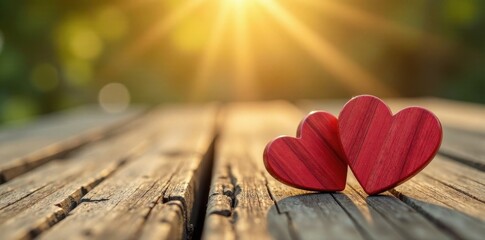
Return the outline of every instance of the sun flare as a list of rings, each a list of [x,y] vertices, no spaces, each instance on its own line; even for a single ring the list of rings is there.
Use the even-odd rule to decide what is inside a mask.
[[[309,61],[314,61],[319,71],[327,73],[334,80],[330,83],[326,78],[319,79],[323,85],[335,84],[339,85],[351,94],[367,93],[382,96],[397,96],[396,91],[379,79],[370,71],[348,56],[335,45],[326,39],[325,33],[315,32],[308,21],[291,8],[289,4],[314,7],[323,12],[334,15],[352,24],[357,24],[358,21],[394,35],[404,35],[409,37],[418,34],[411,29],[397,25],[340,3],[323,3],[313,0],[304,0],[300,2],[293,0],[187,0],[172,9],[168,14],[163,16],[142,34],[134,39],[112,62],[111,69],[119,67],[119,63],[135,61],[138,56],[155,49],[167,39],[176,29],[190,18],[197,23],[197,31],[189,31],[180,36],[202,48],[191,50],[198,54],[191,80],[192,84],[187,94],[188,98],[194,100],[210,99],[212,95],[224,95],[223,99],[242,100],[261,99],[265,92],[271,91],[268,86],[277,85],[280,77],[288,78],[300,70],[295,67],[307,67],[291,56],[296,51],[291,44],[295,44],[307,57]],[[274,54],[266,53],[266,49],[280,49]],[[305,84],[304,82],[296,82],[292,85]],[[109,67],[105,72],[112,72]],[[277,56],[289,56],[284,58]],[[266,29],[271,31],[260,31]]]

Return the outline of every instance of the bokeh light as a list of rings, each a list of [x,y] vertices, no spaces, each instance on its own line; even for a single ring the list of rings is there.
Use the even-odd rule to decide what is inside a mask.
[[[102,104],[108,103],[113,95],[107,94],[115,82],[130,104],[154,104],[170,102],[238,101],[281,99],[295,101],[306,99],[346,98],[358,94],[373,94],[382,97],[399,97],[434,96],[476,102],[485,103],[485,2],[478,0],[411,0],[407,1],[359,0],[326,1],[318,0],[245,0],[93,1],[28,0],[24,1],[0,1],[0,123],[17,118],[32,118],[37,115],[86,104],[100,104],[101,93],[107,91]]]
[[[101,88],[99,92],[98,97],[99,104],[105,112],[113,113],[117,113],[122,112],[126,110],[130,103],[130,94],[126,86],[120,83],[109,83]]]
[[[85,28],[81,28],[73,31],[70,36],[69,43],[70,50],[73,55],[81,59],[85,59],[90,60],[98,57],[102,50],[103,46],[101,40],[97,34],[91,29]]]

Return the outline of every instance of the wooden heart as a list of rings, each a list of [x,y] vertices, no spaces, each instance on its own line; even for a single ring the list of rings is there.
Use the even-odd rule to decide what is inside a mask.
[[[420,107],[410,107],[402,110],[393,116],[389,107],[378,98],[371,96],[359,96],[350,100],[344,107],[339,116],[339,131],[341,141],[346,158],[351,169],[366,193],[372,195],[388,190],[400,184],[413,176],[423,169],[433,158],[438,150],[442,139],[442,127],[437,117],[429,111]]]
[[[332,115],[325,112],[313,112],[306,117],[299,125],[296,138],[284,136],[275,139],[268,144],[264,152],[264,163],[267,170],[274,178],[288,185],[301,189],[321,191],[340,191],[345,188],[346,180],[347,166],[342,151],[338,134],[338,120]]]

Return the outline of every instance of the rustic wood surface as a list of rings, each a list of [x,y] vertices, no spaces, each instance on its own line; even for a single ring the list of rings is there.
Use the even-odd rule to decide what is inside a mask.
[[[52,159],[61,157],[65,154],[87,143],[98,140],[107,136],[135,116],[140,113],[140,109],[132,109],[126,112],[118,114],[109,114],[104,112],[98,107],[90,106],[92,107],[83,107],[60,114],[54,114],[43,117],[34,123],[23,127],[17,127],[0,131],[0,183],[5,182],[38,166],[39,166]]]
[[[263,149],[269,141],[280,135],[295,136],[298,125],[305,113],[314,110],[323,110],[338,115],[345,101],[341,100],[321,101],[301,101],[295,105],[284,101],[241,103],[232,103],[220,106],[212,105],[184,105],[162,106],[145,112],[137,110],[114,116],[87,109],[74,113],[61,113],[21,128],[0,128],[0,165],[3,181],[0,187],[0,239],[258,239],[482,239],[485,234],[485,120],[485,108],[479,105],[427,98],[423,99],[395,99],[385,100],[395,112],[407,106],[417,105],[425,107],[437,114],[443,124],[444,134],[442,146],[434,160],[421,172],[407,182],[377,196],[368,196],[349,170],[345,191],[333,193],[322,193],[300,190],[282,184],[265,171],[263,160]]]
[[[199,180],[206,169],[200,166],[214,138],[215,116],[215,107],[172,107],[154,111],[128,125],[122,133],[95,144],[87,146],[66,159],[52,161],[30,172],[0,186],[0,239],[21,239],[37,237],[44,238],[92,238],[105,239],[108,235],[117,239],[150,236],[157,238],[165,235],[181,238],[186,235],[195,216],[192,212],[192,208],[198,205],[200,194]],[[159,232],[147,230],[155,227]]]
[[[216,147],[215,170],[209,201],[208,215],[204,233],[207,239],[243,238],[306,239],[385,239],[393,238],[410,239],[451,239],[456,238],[481,239],[477,236],[483,235],[484,222],[477,218],[477,213],[484,213],[483,206],[477,208],[477,200],[469,201],[470,197],[458,206],[447,210],[449,215],[459,217],[472,224],[470,228],[464,227],[458,231],[462,224],[452,218],[442,220],[428,213],[430,206],[420,207],[412,194],[413,187],[422,192],[427,192],[421,187],[412,185],[413,181],[402,186],[410,186],[411,192],[403,188],[386,193],[382,196],[368,197],[353,177],[349,178],[348,186],[344,192],[330,194],[305,192],[287,187],[272,179],[263,169],[260,154],[266,142],[281,134],[293,135],[299,120],[303,115],[291,106],[283,103],[264,104],[229,107]],[[480,173],[474,175],[475,187],[481,184],[476,190],[469,192],[477,195],[484,190],[484,176]],[[339,111],[338,107],[325,108],[325,104],[314,103],[308,110],[318,110]],[[459,176],[448,180],[450,184],[460,186]],[[431,167],[417,177],[422,178],[422,174],[437,170]],[[451,222],[455,221],[456,225],[446,226],[445,221]],[[423,182],[429,184],[433,184],[427,177]],[[468,167],[459,165],[466,170],[476,171]],[[266,189],[262,188],[262,184],[267,185]],[[436,184],[427,186],[433,188]],[[426,198],[421,200],[426,203]]]

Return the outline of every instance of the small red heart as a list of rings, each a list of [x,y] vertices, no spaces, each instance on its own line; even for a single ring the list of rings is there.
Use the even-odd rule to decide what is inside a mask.
[[[297,133],[297,138],[283,136],[275,139],[266,146],[264,153],[264,163],[267,170],[274,178],[288,185],[301,189],[321,191],[340,191],[345,189],[347,168],[340,142],[338,132],[338,120],[331,114],[324,112],[313,112],[306,117],[299,125]]]
[[[339,116],[339,129],[341,141],[349,166],[362,187],[369,195],[376,194],[391,189],[407,180],[419,172],[432,160],[439,148],[442,138],[442,127],[437,117],[428,110],[418,107],[410,107],[402,110],[393,116],[389,107],[378,98],[371,96],[359,96],[350,100],[344,107]]]

